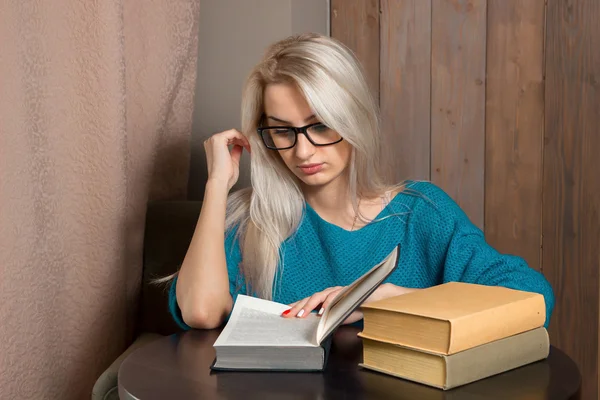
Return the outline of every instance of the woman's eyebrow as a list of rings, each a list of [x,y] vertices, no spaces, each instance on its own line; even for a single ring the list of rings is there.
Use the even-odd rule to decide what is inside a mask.
[[[272,116],[268,116],[268,119],[270,119],[280,123],[291,125],[292,124],[288,121]],[[313,113],[312,115],[305,119],[304,121],[307,122],[315,118],[315,116]]]

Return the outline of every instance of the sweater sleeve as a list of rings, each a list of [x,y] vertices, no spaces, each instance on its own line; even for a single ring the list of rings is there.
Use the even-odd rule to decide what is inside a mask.
[[[519,290],[539,293],[544,296],[546,309],[545,328],[549,324],[555,302],[553,289],[543,274],[530,267],[523,258],[513,255],[500,253],[486,242],[483,232],[473,224],[459,206],[446,193],[434,186],[427,194],[434,211],[428,206],[429,211],[423,219],[425,221],[430,251],[439,252],[438,267],[442,269],[441,274],[443,282],[458,281],[493,286],[501,286]]]
[[[229,282],[229,291],[235,301],[238,294],[245,294],[245,289],[239,271],[239,265],[241,261],[241,255],[240,246],[236,234],[237,228],[232,228],[226,235],[224,244]],[[172,282],[169,290],[168,303],[169,312],[176,323],[181,329],[186,330],[192,329],[183,320],[180,308],[177,302],[176,295],[176,287],[178,276],[176,276]]]

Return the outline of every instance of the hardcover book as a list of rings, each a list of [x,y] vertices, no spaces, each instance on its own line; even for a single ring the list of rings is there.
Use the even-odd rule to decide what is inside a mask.
[[[213,345],[216,352],[216,358],[211,368],[215,370],[236,370],[271,371],[275,370],[296,371],[320,371],[325,368],[329,351],[331,334],[343,321],[365,301],[368,297],[392,272],[397,266],[401,249],[397,246],[386,258],[340,292],[320,317],[314,312],[303,318],[281,318],[282,312],[290,308],[288,305],[244,295],[238,295],[228,322]]]

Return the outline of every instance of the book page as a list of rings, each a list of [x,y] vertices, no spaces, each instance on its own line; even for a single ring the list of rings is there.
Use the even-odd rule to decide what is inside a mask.
[[[322,319],[317,328],[315,341],[320,344],[325,337],[326,337],[350,315],[389,275],[397,266],[400,255],[400,249],[398,245],[382,262],[374,267],[340,292],[323,314]]]
[[[242,295],[238,295],[231,317],[213,346],[317,346],[314,340],[316,329],[320,319],[313,313],[304,318],[281,318],[281,313],[290,307],[278,303]]]

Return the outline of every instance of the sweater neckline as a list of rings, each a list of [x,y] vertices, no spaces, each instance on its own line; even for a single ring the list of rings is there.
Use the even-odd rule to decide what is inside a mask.
[[[312,213],[319,223],[324,225],[332,229],[340,232],[347,235],[353,234],[357,234],[363,231],[367,228],[370,228],[377,219],[384,217],[388,210],[388,209],[396,200],[401,195],[403,191],[400,191],[392,198],[390,200],[382,210],[374,217],[374,221],[371,221],[366,224],[358,229],[352,230],[348,230],[326,220],[321,217],[312,207],[309,203],[305,201],[304,203],[307,210]]]

